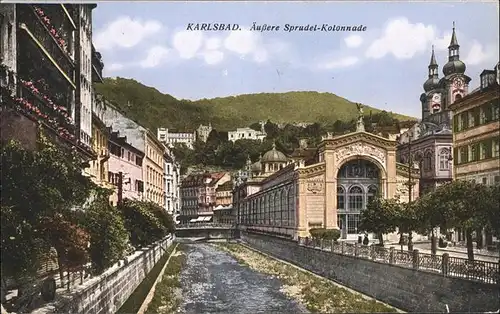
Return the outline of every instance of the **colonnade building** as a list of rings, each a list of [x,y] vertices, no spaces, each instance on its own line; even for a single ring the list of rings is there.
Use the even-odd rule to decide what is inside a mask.
[[[361,213],[371,198],[380,195],[385,198],[399,197],[405,203],[409,198],[408,179],[411,175],[414,184],[412,194],[414,200],[418,195],[418,169],[396,162],[396,141],[365,132],[360,111],[357,131],[349,134],[338,136],[329,135],[323,138],[318,147],[298,150],[290,158],[274,147],[255,163],[247,162],[246,175],[238,180],[233,191],[233,208],[238,212],[238,223],[242,229],[275,234],[295,238],[308,236],[311,228],[340,229],[342,239],[356,240],[360,232],[358,226]],[[385,235],[390,239],[399,237],[395,235]]]

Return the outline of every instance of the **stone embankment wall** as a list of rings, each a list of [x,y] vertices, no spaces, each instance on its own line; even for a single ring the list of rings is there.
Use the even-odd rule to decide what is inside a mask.
[[[126,301],[160,259],[165,254],[168,247],[173,243],[175,236],[170,236],[148,248],[137,252],[126,258],[125,262],[121,261],[121,266],[115,266],[99,276],[92,279],[80,286],[69,295],[56,299],[56,301],[36,310],[32,313],[40,314],[45,313],[87,313],[91,314],[98,313],[115,313]]]
[[[249,233],[241,233],[241,240],[250,246],[256,249],[338,282],[348,287],[401,309],[411,312],[446,312],[446,304],[451,312],[482,312],[500,309],[500,285],[476,282],[463,279],[446,277],[440,274],[431,273],[339,254],[309,247],[301,246],[294,241]]]

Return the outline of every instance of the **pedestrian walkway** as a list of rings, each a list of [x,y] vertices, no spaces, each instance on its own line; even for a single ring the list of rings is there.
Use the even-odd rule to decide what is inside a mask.
[[[453,249],[445,248],[437,248],[436,254],[441,255],[447,253],[453,257],[468,259],[467,250],[461,248],[453,247]],[[492,262],[499,262],[499,256],[481,254],[475,253],[479,250],[475,250],[474,258],[477,260]],[[430,243],[419,243],[414,245],[414,249],[418,249],[422,253],[431,254]],[[388,248],[393,247],[396,249],[401,249],[400,245],[396,243],[391,243],[393,244],[389,244],[383,245]],[[404,245],[402,250],[408,250],[408,246]],[[462,249],[462,251],[458,250]]]

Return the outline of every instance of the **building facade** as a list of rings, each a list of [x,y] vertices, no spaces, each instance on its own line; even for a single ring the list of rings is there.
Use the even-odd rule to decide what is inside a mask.
[[[500,95],[497,73],[498,63],[495,70],[484,70],[480,77],[480,87],[469,94],[453,103],[451,107],[453,111],[453,121],[454,179],[461,180],[473,180],[478,183],[482,183],[488,185],[500,183],[500,103],[499,99]]]
[[[165,188],[163,174],[164,176],[164,162],[165,146],[160,142],[157,139],[152,133],[147,130],[144,131],[145,153],[145,161],[143,165],[143,176],[145,179],[145,199],[153,202],[164,208],[165,206]]]
[[[456,35],[454,26],[448,51],[448,61],[443,67],[444,77],[439,78],[438,65],[433,48],[428,69],[428,78],[423,85],[424,91],[420,97],[422,109],[422,120],[400,136],[398,140],[397,161],[404,164],[418,162],[420,171],[420,191],[423,193],[434,190],[439,185],[451,181],[453,176],[452,149],[453,136],[452,131],[452,118],[451,105],[468,94],[471,78],[465,75],[466,66],[460,59],[458,41]]]
[[[416,184],[411,192],[413,198],[418,197],[418,170],[396,162],[396,142],[364,131],[361,127],[356,132],[340,136],[325,136],[313,155],[308,152],[302,159],[296,154],[293,161],[274,148],[255,163],[249,166],[252,175],[235,187],[233,194],[233,206],[238,214],[238,223],[245,229],[278,234],[292,238],[308,236],[310,228],[340,229],[342,239],[356,240],[360,231],[358,227],[360,214],[365,208],[370,199],[378,195],[385,198],[399,197],[403,202],[408,201],[409,191],[407,184],[409,176]],[[397,234],[385,235],[389,239],[397,239]]]
[[[238,140],[246,139],[253,140],[259,140],[261,141],[265,139],[266,135],[266,134],[263,130],[259,131],[257,131],[248,127],[244,127],[246,128],[237,128],[236,131],[229,131],[228,134],[228,140],[234,142]]]
[[[182,223],[206,222],[213,221],[214,210],[216,206],[216,191],[217,187],[231,180],[230,173],[223,172],[211,173],[206,172],[201,174],[192,174],[183,179],[180,187],[181,205],[179,220]]]
[[[158,128],[157,133],[157,138],[168,147],[173,147],[173,145],[177,143],[186,145],[187,147],[191,149],[193,148],[193,144],[196,140],[196,132],[169,132],[169,129],[165,128]]]
[[[164,157],[164,170],[165,192],[165,208],[167,212],[171,214],[175,217],[179,214],[180,190],[180,165],[176,161],[174,157],[167,147]]]
[[[108,163],[109,168],[107,176],[109,181],[113,186],[114,193],[110,198],[110,202],[116,206],[120,198],[119,193],[121,193],[121,199],[144,200],[144,186],[143,171],[144,153],[127,142],[127,138],[120,135],[118,131],[110,132],[110,136],[108,146],[110,157]],[[118,189],[121,184],[121,191]]]
[[[96,5],[78,4],[3,4],[0,9],[2,72],[8,74],[7,79],[2,75],[2,102],[6,110],[2,110],[2,138],[16,139],[29,147],[34,147],[38,128],[35,122],[41,122],[43,129],[65,147],[74,147],[88,161],[95,159],[96,155],[91,146],[92,124],[92,66],[93,58],[82,58],[82,52],[91,50],[92,36],[92,10]],[[87,113],[82,117],[82,110]],[[85,80],[91,83],[86,85]],[[9,91],[5,92],[5,86]],[[8,69],[6,73],[3,69]]]
[[[211,123],[209,123],[208,126],[207,126],[200,124],[196,131],[196,140],[204,142],[206,142],[209,136],[209,135],[213,129]]]
[[[128,118],[117,108],[112,104],[105,101],[106,105],[103,114],[103,120],[107,126],[112,128],[113,131],[118,131],[120,135],[126,137],[127,142],[133,147],[144,152],[144,158],[142,163],[143,171],[142,177],[144,181],[144,200],[151,201],[162,207],[166,206],[164,205],[165,199],[164,194],[165,192],[163,175],[164,171],[164,161],[163,157],[165,152],[165,147],[150,131],[134,121]]]

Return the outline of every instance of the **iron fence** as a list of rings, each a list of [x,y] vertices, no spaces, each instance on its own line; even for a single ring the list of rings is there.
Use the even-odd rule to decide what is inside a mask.
[[[500,272],[499,263],[479,260],[470,260],[456,257],[452,257],[447,253],[440,255],[421,253],[417,250],[410,251],[398,250],[392,247],[388,248],[373,245],[369,246],[344,242],[337,242],[330,240],[321,240],[299,237],[298,242],[299,245],[332,252],[338,254],[371,260],[375,261],[428,272],[438,273],[445,276],[477,281],[494,284],[500,282]]]
[[[234,224],[216,223],[187,223],[183,224],[178,224],[175,229],[209,229],[213,228],[222,229],[234,229],[235,225]]]

